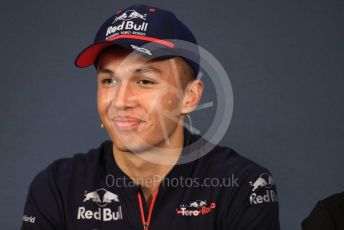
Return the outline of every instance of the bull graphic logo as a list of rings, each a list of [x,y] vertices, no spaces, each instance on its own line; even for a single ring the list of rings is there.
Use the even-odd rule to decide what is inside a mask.
[[[111,203],[112,201],[117,202],[119,202],[118,195],[115,194],[108,191],[106,191],[103,197],[103,203]]]
[[[206,206],[207,205],[207,201],[197,200],[193,202],[190,202],[189,206],[190,208],[201,209],[202,206]]]
[[[90,192],[85,191],[85,195],[84,193],[85,198],[84,198],[83,202],[90,201],[91,201],[98,204],[99,207],[104,207],[108,204],[112,203],[113,202],[119,202],[119,199],[117,194],[110,192],[103,188],[101,188],[94,191]],[[101,198],[102,196],[102,200]]]
[[[100,196],[99,196],[98,192],[94,191],[96,192],[89,192],[88,194],[86,190],[85,193],[85,199],[82,201],[85,202],[89,200],[90,200],[97,203],[100,202],[101,202]]]
[[[125,21],[137,18],[139,18],[143,20],[146,20],[146,15],[148,14],[141,14],[138,12],[134,10],[128,10],[126,11],[119,16],[114,19],[113,23],[114,23],[120,20],[124,20]]]
[[[274,185],[274,182],[272,176],[266,173],[262,173],[254,183],[251,181],[248,183],[253,187],[252,192],[253,192],[259,188],[264,188],[264,187],[269,189],[270,188]]]

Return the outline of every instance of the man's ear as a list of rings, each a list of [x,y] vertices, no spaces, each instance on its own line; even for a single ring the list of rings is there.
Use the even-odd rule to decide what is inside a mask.
[[[198,105],[201,99],[201,98],[203,91],[203,81],[199,80],[192,80],[194,81],[190,81],[185,88],[184,92],[182,105],[181,112],[183,114],[187,114],[193,111]]]

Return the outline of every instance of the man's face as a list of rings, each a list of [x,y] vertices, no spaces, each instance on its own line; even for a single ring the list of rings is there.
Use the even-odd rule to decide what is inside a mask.
[[[169,137],[174,134],[178,127],[179,131],[183,123],[181,111],[184,92],[180,82],[180,64],[175,59],[171,59],[156,61],[150,61],[136,54],[130,54],[128,50],[119,49],[115,52],[111,50],[100,55],[97,63],[98,93],[98,110],[101,119],[116,147],[122,151],[139,152],[148,149],[153,146],[163,146],[168,145]]]

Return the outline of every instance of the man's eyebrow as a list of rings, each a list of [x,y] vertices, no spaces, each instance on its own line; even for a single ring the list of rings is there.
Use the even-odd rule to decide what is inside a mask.
[[[163,72],[160,69],[152,66],[142,66],[144,67],[139,67],[133,70],[133,73],[156,73],[160,74]],[[96,73],[98,74],[96,75],[102,74],[100,73],[114,75],[114,72],[112,70],[105,68],[99,68]]]
[[[163,72],[159,69],[155,67],[151,66],[144,66],[142,67],[137,68],[132,72],[137,73],[147,73],[151,72],[155,73],[159,73],[159,74]]]
[[[111,69],[107,69],[99,68],[101,69],[97,69],[97,74],[104,73],[112,74],[113,76],[113,71],[109,70]]]

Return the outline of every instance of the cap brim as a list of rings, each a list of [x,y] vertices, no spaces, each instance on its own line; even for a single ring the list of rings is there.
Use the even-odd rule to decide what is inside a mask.
[[[105,48],[110,46],[114,44],[111,42],[104,42],[102,43],[96,43],[91,45],[86,48],[79,54],[75,60],[75,66],[79,67],[80,68],[87,67],[93,64],[95,61],[100,52]]]
[[[103,50],[107,47],[115,45],[118,45],[129,50],[137,53],[145,57],[150,58],[155,58],[155,56],[163,56],[170,55],[174,52],[170,49],[173,48],[173,43],[168,43],[162,40],[152,40],[154,41],[135,39],[129,39],[121,38],[123,39],[118,39],[110,41],[106,41],[92,44],[84,49],[77,57],[75,60],[75,66],[81,68],[90,66],[94,64],[98,56],[101,52]],[[152,54],[148,55],[142,52],[138,52],[137,50],[132,47],[132,45],[139,47],[146,45],[147,43],[151,43],[155,45],[154,49],[160,51],[154,53],[155,55]]]

